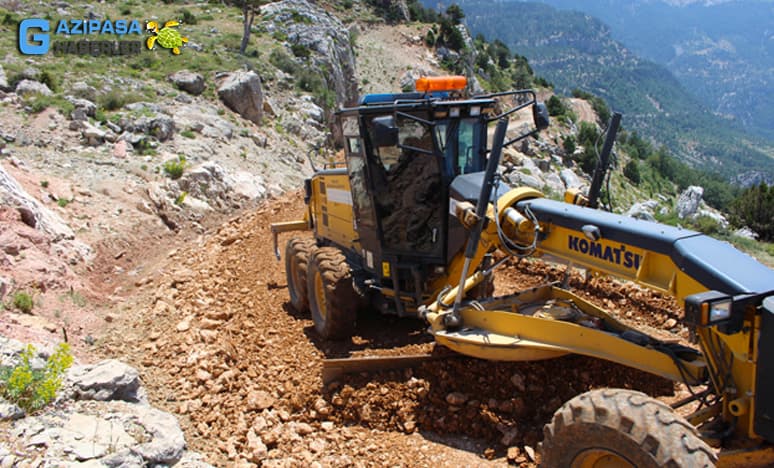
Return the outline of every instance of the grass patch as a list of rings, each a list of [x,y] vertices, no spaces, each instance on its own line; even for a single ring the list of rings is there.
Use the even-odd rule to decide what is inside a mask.
[[[188,129],[183,131],[182,132],[181,130],[180,135],[186,138],[193,139],[196,137],[194,132],[192,130]]]
[[[165,174],[169,177],[174,180],[179,179],[183,174],[186,167],[186,158],[180,154],[177,161],[173,160],[168,161],[164,163],[163,168]]]
[[[14,294],[13,299],[13,306],[20,311],[25,313],[29,313],[33,310],[34,302],[32,296],[27,292],[19,291]]]
[[[39,113],[50,107],[55,107],[64,115],[69,115],[74,109],[73,105],[62,97],[57,95],[47,96],[39,94],[35,94],[26,98],[24,102],[30,107],[32,113]]]
[[[128,92],[124,92],[117,90],[113,90],[99,97],[98,102],[99,107],[108,111],[113,111],[121,109],[126,105],[134,102],[138,102],[144,100],[144,97],[136,93]]]

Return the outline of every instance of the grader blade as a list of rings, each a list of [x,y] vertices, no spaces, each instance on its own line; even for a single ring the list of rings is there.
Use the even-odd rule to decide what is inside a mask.
[[[448,354],[444,355],[423,354],[421,355],[391,356],[376,356],[334,359],[327,359],[323,360],[323,370],[322,374],[323,384],[326,385],[338,379],[342,376],[348,374],[410,368],[414,368],[425,362],[441,359],[448,359],[452,356]]]

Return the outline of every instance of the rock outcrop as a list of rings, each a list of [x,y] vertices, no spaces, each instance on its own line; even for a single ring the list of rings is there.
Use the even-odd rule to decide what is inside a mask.
[[[289,43],[305,47],[314,52],[310,58],[314,66],[326,81],[327,88],[336,91],[336,105],[354,105],[358,99],[357,80],[355,74],[355,59],[348,29],[337,19],[318,6],[306,0],[285,0],[261,6],[261,13],[265,19],[268,32],[281,31],[286,32]]]
[[[24,79],[19,82],[16,87],[15,91],[18,95],[23,96],[34,94],[38,94],[46,96],[52,95],[52,91],[48,87],[48,86],[42,83],[28,79]]]
[[[263,110],[263,95],[261,87],[260,79],[256,73],[252,71],[235,71],[235,72],[220,74],[215,78],[218,85],[217,92],[219,97],[225,105],[245,118],[255,123],[260,124]]]
[[[30,226],[39,230],[51,236],[53,241],[75,238],[72,230],[57,214],[50,210],[26,192],[12,176],[6,170],[0,163],[0,204],[15,207],[20,213],[24,222]]]
[[[181,70],[170,75],[168,79],[180,89],[192,95],[200,95],[205,88],[205,84],[203,76],[200,74],[191,72],[187,70]]]
[[[677,201],[677,214],[680,219],[684,219],[693,215],[696,213],[702,200],[703,192],[703,188],[698,186],[689,186],[681,193]]]
[[[32,466],[72,466],[86,464],[93,466],[140,466],[177,465],[188,467],[209,467],[198,453],[187,451],[184,435],[175,417],[168,413],[149,406],[144,398],[138,399],[136,394],[144,392],[140,384],[137,369],[115,360],[109,360],[88,366],[75,366],[67,373],[61,395],[56,401],[33,415],[26,415],[16,406],[0,399],[0,418],[10,421],[11,442],[0,443],[0,465],[13,466],[24,460],[32,462]],[[20,342],[0,336],[0,356],[3,365],[15,365],[24,347]],[[33,366],[44,366],[49,353],[44,350],[38,352],[33,361]]]

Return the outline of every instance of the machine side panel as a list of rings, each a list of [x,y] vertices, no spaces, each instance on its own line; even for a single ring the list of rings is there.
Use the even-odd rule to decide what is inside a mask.
[[[337,169],[319,172],[312,178],[312,211],[316,237],[328,240],[349,249],[355,248],[354,242],[357,238],[353,224],[352,198],[346,169]]]
[[[680,272],[700,283],[707,289],[733,294],[763,292],[770,290],[774,287],[774,272],[744,253],[723,242],[693,231],[640,220],[615,214],[546,199],[533,199],[519,202],[518,207],[521,212],[528,206],[541,223],[569,229],[578,233],[577,239],[573,237],[563,250],[577,250],[576,245],[581,247],[590,241],[584,239],[582,232],[583,226],[596,226],[601,236],[599,243],[620,243],[639,250],[632,251],[643,259],[658,253],[669,258]],[[676,269],[664,269],[670,265],[659,265],[659,269],[653,269],[648,276],[660,270],[671,275]],[[643,276],[641,270],[637,276]],[[618,266],[623,262],[617,261]]]
[[[774,354],[774,296],[765,299],[761,313],[761,328],[759,337],[756,370],[754,429],[757,434],[770,442],[774,442],[774,359],[771,358]]]

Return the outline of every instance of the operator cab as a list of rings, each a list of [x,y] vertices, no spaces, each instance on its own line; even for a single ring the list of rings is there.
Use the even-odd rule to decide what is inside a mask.
[[[491,96],[467,99],[460,96],[467,83],[464,77],[419,78],[415,93],[375,94],[363,96],[358,107],[341,110],[338,114],[345,143],[346,158],[354,211],[354,228],[358,235],[364,269],[384,285],[398,292],[405,292],[419,300],[429,277],[443,273],[443,268],[464,246],[467,232],[455,216],[449,216],[451,183],[457,176],[484,172],[488,155],[487,140],[489,125],[499,102]]]

